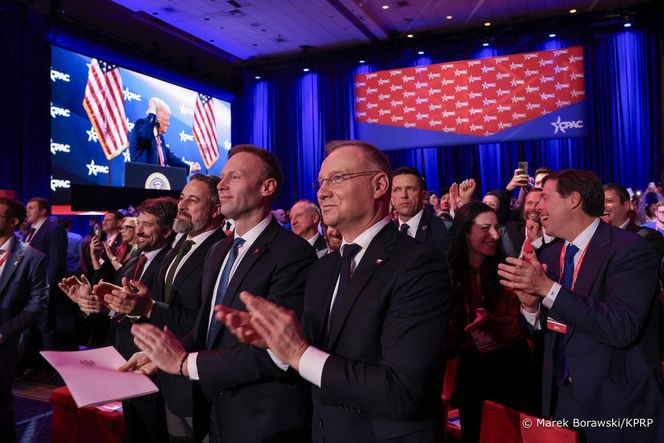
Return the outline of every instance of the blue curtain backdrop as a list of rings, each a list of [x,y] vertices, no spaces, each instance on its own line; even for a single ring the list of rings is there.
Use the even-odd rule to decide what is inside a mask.
[[[660,180],[662,137],[662,90],[661,75],[662,45],[661,15],[654,17],[641,17],[632,28],[626,29],[619,22],[612,27],[579,26],[556,30],[557,38],[548,37],[550,30],[535,29],[512,35],[501,35],[486,49],[475,39],[444,40],[425,48],[405,48],[373,54],[361,65],[357,55],[337,57],[309,64],[310,72],[303,72],[304,62],[287,64],[261,72],[261,80],[254,80],[255,71],[246,73],[245,92],[234,103],[234,143],[254,143],[276,153],[284,165],[287,180],[277,205],[286,209],[298,198],[314,198],[311,183],[315,178],[324,154],[325,143],[330,140],[353,138],[353,74],[402,67],[580,45],[584,46],[585,75],[588,109],[587,121],[588,137],[576,138],[386,151],[394,167],[406,165],[421,169],[427,180],[427,188],[434,191],[469,177],[478,178],[482,192],[504,186],[511,176],[519,160],[529,161],[531,171],[540,166],[548,166],[555,169],[574,167],[594,170],[604,182],[614,181],[641,190],[647,182]],[[418,49],[424,49],[425,56],[417,56]]]

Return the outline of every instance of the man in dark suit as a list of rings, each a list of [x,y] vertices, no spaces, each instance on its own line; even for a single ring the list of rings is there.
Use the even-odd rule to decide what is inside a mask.
[[[129,315],[137,315],[162,328],[166,325],[180,340],[193,329],[202,302],[201,298],[202,276],[205,259],[211,247],[226,236],[221,228],[223,217],[216,188],[220,178],[196,173],[182,190],[178,204],[178,214],[173,225],[174,232],[184,235],[164,259],[154,286],[150,288],[139,282],[131,282],[138,292],[114,291],[107,299],[110,308],[118,312]],[[169,434],[173,440],[184,442],[194,440],[192,421],[193,410],[191,382],[186,378],[160,372],[158,376],[160,388],[166,402],[166,416]],[[133,368],[129,364],[126,369]]]
[[[318,197],[325,223],[340,229],[344,239],[340,254],[336,253],[323,257],[311,268],[305,292],[305,307],[301,328],[298,315],[278,307],[266,300],[246,293],[241,296],[251,315],[220,308],[219,317],[243,339],[260,346],[268,346],[278,364],[283,362],[311,383],[314,412],[312,424],[313,440],[317,442],[424,442],[441,441],[443,428],[441,399],[444,345],[451,298],[446,263],[435,249],[422,245],[399,232],[389,217],[391,169],[387,157],[374,146],[359,141],[341,141],[328,144],[328,155],[320,168]]]
[[[318,256],[324,256],[327,252],[327,244],[325,238],[319,233],[318,228],[321,220],[319,208],[310,200],[303,199],[295,203],[290,210],[290,218],[291,230],[297,235],[308,241],[311,246],[315,249]]]
[[[187,173],[199,171],[201,168],[199,163],[195,162],[191,167],[175,155],[167,146],[163,134],[167,132],[170,123],[171,109],[162,99],[153,96],[149,101],[146,119],[137,120],[129,136],[129,149],[131,161],[135,162],[177,167],[186,169]]]
[[[522,257],[526,243],[526,237],[533,250],[539,253],[554,242],[556,239],[546,234],[542,228],[539,213],[537,209],[537,205],[541,199],[541,189],[534,188],[527,192],[522,210],[522,221],[508,221],[504,227],[504,231],[499,242],[500,250],[504,257],[514,257],[518,258]]]
[[[46,308],[48,292],[46,255],[21,242],[13,233],[25,218],[26,209],[19,201],[0,197],[0,304],[1,308],[0,313],[0,441],[15,442],[15,418],[11,385],[19,356],[19,337],[39,316]]]
[[[281,441],[296,442],[309,441],[310,401],[307,389],[300,382],[277,383],[278,371],[273,365],[267,352],[239,342],[235,336],[214,319],[213,305],[221,304],[237,309],[244,308],[238,295],[243,291],[250,291],[298,313],[303,310],[303,289],[308,270],[315,258],[314,250],[306,241],[281,227],[269,210],[283,182],[283,175],[277,159],[266,151],[247,144],[233,147],[222,173],[218,189],[222,213],[235,221],[234,236],[217,243],[208,254],[203,271],[202,307],[192,334],[193,341],[185,343],[188,349],[198,351],[187,354],[182,345],[170,331],[161,330],[153,325],[135,325],[133,330],[137,344],[161,370],[196,380],[194,398],[194,424],[199,434],[199,424],[210,416],[210,441],[249,442]],[[199,395],[201,389],[207,401]],[[138,356],[132,360],[138,362]]]
[[[547,265],[546,271],[532,254],[528,261],[510,258],[500,266],[499,274],[504,285],[515,290],[522,304],[522,316],[527,327],[545,335],[545,351],[542,382],[542,414],[564,420],[590,442],[664,441],[664,396],[660,365],[658,336],[659,306],[655,296],[658,264],[654,251],[646,242],[629,232],[607,225],[598,218],[604,213],[604,194],[599,179],[591,172],[569,169],[550,174],[545,180],[540,205],[542,224],[548,233],[564,240],[545,250],[541,256],[542,263]],[[648,425],[626,426],[620,429],[617,425],[593,426],[592,422],[574,422],[574,420],[619,420],[624,418],[637,418],[651,420]]]
[[[62,296],[57,289],[57,284],[66,275],[67,265],[66,261],[67,253],[67,237],[65,229],[56,222],[49,219],[51,208],[50,202],[45,199],[36,197],[28,200],[26,207],[26,217],[31,226],[25,242],[46,255],[48,268],[48,280],[50,291],[47,310],[37,324],[41,338],[41,348],[49,350],[71,350],[76,348],[74,329],[77,316],[77,309],[67,298]]]
[[[398,213],[398,229],[424,244],[432,246],[438,250],[442,257],[446,258],[452,236],[448,234],[452,224],[446,220],[442,220],[423,208],[423,204],[426,193],[426,188],[424,179],[418,171],[409,167],[400,167],[392,172],[391,203]]]

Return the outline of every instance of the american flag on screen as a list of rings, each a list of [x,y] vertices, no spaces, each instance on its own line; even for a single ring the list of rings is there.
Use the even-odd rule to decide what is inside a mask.
[[[584,100],[585,96],[583,60],[583,48],[579,46],[562,49],[543,51],[398,69],[355,75],[355,95],[356,121],[361,122],[487,137]]]
[[[125,114],[121,76],[117,66],[98,59],[92,59],[90,64],[87,83],[84,96],[83,105],[90,120],[95,129],[107,160],[111,160],[119,154],[129,145],[127,122]]]
[[[202,94],[198,94],[194,115],[193,134],[207,170],[219,159],[218,143],[216,129],[216,122],[213,109],[213,97]]]

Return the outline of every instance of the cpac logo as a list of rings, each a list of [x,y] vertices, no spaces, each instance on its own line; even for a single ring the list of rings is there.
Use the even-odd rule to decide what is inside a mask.
[[[442,108],[442,105],[438,104],[430,104],[429,106],[429,110],[432,111],[437,110]]]
[[[357,112],[356,115],[356,117],[360,118],[362,117],[366,117],[367,113],[365,112]]]
[[[51,190],[55,192],[56,190],[60,188],[65,189],[69,189],[71,186],[70,180],[54,179],[51,176],[50,184]]]
[[[128,87],[123,91],[123,93],[124,99],[129,102],[133,100],[138,101],[142,101],[142,99],[141,95],[130,91]]]
[[[481,68],[481,71],[485,74],[489,72],[495,71],[496,67],[494,66],[486,66],[486,65]]]
[[[446,86],[452,84],[453,84],[456,82],[452,79],[442,79],[441,82],[442,86]]]
[[[356,82],[355,85],[356,88],[362,87],[366,86],[366,82]]]
[[[458,109],[463,107],[467,107],[469,106],[469,102],[462,102],[458,101],[455,103],[455,107]]]
[[[513,70],[518,68],[522,68],[525,66],[521,63],[516,63],[514,62],[509,65],[509,66],[511,70]]]
[[[415,110],[415,108],[413,107],[405,107],[404,109],[403,107],[403,112],[406,113],[414,112]]]
[[[392,116],[391,118],[392,122],[403,121],[404,119],[404,117],[402,116]]]
[[[428,91],[429,95],[439,94],[443,91],[440,89],[439,89],[430,88]]]
[[[378,82],[379,85],[389,84],[391,81],[388,79],[379,79]]]
[[[441,73],[434,73],[432,72],[428,74],[428,77],[430,80],[435,78],[439,78],[441,77]]]
[[[442,124],[442,121],[434,120],[430,120],[429,122],[429,126],[437,126]]]
[[[70,117],[70,110],[68,109],[62,108],[55,106],[51,103],[50,112],[52,118],[56,118],[57,116]]]
[[[418,113],[416,116],[417,120],[421,120],[427,118],[429,118],[429,114]]]
[[[555,66],[554,68],[554,72],[559,73],[564,71],[568,71],[569,69],[569,67],[567,66]]]
[[[509,58],[507,57],[498,57],[496,58],[495,59],[495,63],[501,63],[509,60]]]
[[[428,67],[416,67],[415,69],[415,73],[417,73],[426,72],[428,69]]]
[[[481,62],[478,60],[472,60],[474,61],[469,61],[468,64],[469,68],[471,66],[475,66],[480,64]]]
[[[186,133],[185,133],[183,129],[179,134],[180,138],[180,142],[193,142],[194,140],[194,136]]]
[[[366,75],[367,80],[368,79],[371,79],[376,77],[379,75],[376,73],[370,73]]]
[[[526,70],[525,73],[526,76],[530,76],[534,75],[539,74],[539,70]]]
[[[507,90],[498,89],[497,91],[497,95],[500,96],[502,96],[510,94],[510,92],[511,91]]]
[[[514,79],[510,81],[512,87],[514,87],[518,85],[522,85],[526,83],[525,82],[524,80]]]
[[[93,142],[97,143],[98,141],[98,135],[96,131],[92,125],[89,130],[86,131],[86,132],[88,136],[88,142]]]
[[[403,88],[403,86],[401,85],[391,85],[390,90],[393,92],[398,90],[402,90]]]
[[[454,71],[455,77],[457,77],[463,75],[467,75],[468,73],[468,71],[466,70],[457,69]]]
[[[464,86],[458,85],[456,86],[455,87],[455,92],[467,91],[469,89],[468,86]]]
[[[70,153],[70,145],[53,142],[51,138],[50,149],[51,153],[54,155],[58,152]]]
[[[415,94],[415,92],[413,91],[404,91],[403,93],[403,97],[405,98],[414,96]]]
[[[224,149],[227,151],[231,151],[229,150],[233,147],[232,146],[231,142],[227,139],[225,139],[223,143]]]
[[[388,94],[381,94],[378,96],[378,100],[380,101],[390,98],[390,95]]]
[[[573,90],[571,94],[574,97],[580,96],[584,95],[584,91],[582,90]]]
[[[488,122],[492,121],[497,120],[497,116],[491,115],[485,115],[483,118],[484,122]]]
[[[532,103],[528,102],[526,106],[526,107],[528,110],[539,109],[541,108],[541,105],[538,103]]]
[[[407,128],[415,127],[416,125],[415,123],[405,122],[403,126]]]
[[[443,133],[444,132],[452,132],[456,131],[456,127],[448,127],[446,126],[442,128]]]
[[[97,176],[98,173],[107,174],[109,173],[109,167],[107,166],[96,165],[92,159],[90,163],[86,165],[88,169],[88,176],[92,175]]]
[[[391,110],[387,109],[379,109],[379,116],[388,115],[386,114],[391,114]]]
[[[486,106],[493,104],[496,104],[496,99],[489,99],[487,98],[483,100],[483,105]]]
[[[497,73],[496,75],[496,79],[500,80],[506,78],[510,77],[512,75],[509,73]]]
[[[500,122],[499,121],[498,126],[501,130],[507,128],[512,127],[512,124],[510,123],[504,122]]]
[[[458,117],[456,120],[457,125],[461,125],[463,123],[469,123],[469,118],[464,118]]]
[[[578,61],[583,61],[583,56],[573,56],[569,57],[569,63],[574,63]]]
[[[474,124],[469,127],[471,131],[478,131],[482,129],[483,129],[483,125],[476,125]]]
[[[578,78],[584,78],[584,73],[573,73],[569,75],[572,80],[576,80]]]
[[[453,95],[442,95],[441,97],[443,101],[447,102],[447,101],[455,99],[455,96]]]
[[[393,107],[403,105],[403,101],[392,100],[391,105]]]
[[[451,64],[444,64],[439,66],[442,71],[449,69],[450,69],[455,65]]]
[[[553,64],[554,62],[553,60],[549,59],[543,59],[539,61],[539,63],[540,67],[544,67],[544,66]]]
[[[544,93],[543,92],[540,96],[542,100],[546,100],[555,98],[555,94]]]
[[[540,88],[539,87],[527,86],[526,88],[526,92],[529,93],[536,92],[540,90]]]
[[[390,71],[390,76],[402,75],[402,70],[392,70],[394,71]],[[374,74],[374,76],[376,75],[378,74]],[[369,77],[367,76],[367,78],[371,78]]]
[[[483,96],[483,93],[481,92],[470,92],[469,94],[469,98],[472,99],[478,98]]]
[[[182,115],[193,115],[193,109],[188,108],[183,104],[181,104],[179,108],[181,116]]]
[[[377,123],[378,121],[378,119],[376,119],[370,118],[372,119],[369,119],[368,118],[367,123]]]
[[[446,118],[457,115],[455,111],[443,111],[442,116],[444,117],[442,118]]]
[[[580,129],[584,128],[582,120],[576,121],[562,121],[559,115],[555,122],[549,122],[555,129],[554,134],[557,134],[559,131],[565,134],[567,129]]]
[[[413,76],[409,76],[405,75],[402,77],[402,81],[405,83],[410,82],[408,81],[412,81],[416,78]]]
[[[525,118],[526,116],[526,114],[524,113],[515,113],[517,112],[513,113],[512,118],[514,120],[520,119],[521,118]]]
[[[481,77],[479,76],[469,76],[468,79],[469,83],[473,83],[481,80]]]
[[[559,57],[557,56],[563,55],[568,53],[568,50],[556,50],[553,52],[554,56]]]
[[[70,82],[70,76],[69,74],[60,72],[54,69],[51,69],[50,73],[50,77],[53,83],[57,80],[60,80],[66,82]]]
[[[428,83],[426,82],[416,82],[415,86],[417,90],[423,87],[427,87],[428,85]]]
[[[525,97],[521,96],[513,96],[511,97],[512,103],[513,103],[522,102],[520,101],[525,101]]]
[[[131,162],[131,158],[129,149],[126,149],[122,151],[123,157],[123,161],[126,163]]]
[[[570,101],[558,100],[556,102],[556,106],[559,107],[567,106],[571,104],[571,102]]]
[[[355,101],[358,103],[361,102],[366,101],[366,97],[356,97]]]
[[[428,98],[418,97],[416,99],[416,104],[428,103],[429,101],[429,99]]]
[[[482,113],[482,110],[477,108],[473,108],[469,109],[469,115],[474,115]]]
[[[483,90],[485,90],[490,88],[494,88],[496,87],[496,83],[491,83],[485,82],[482,84]]]
[[[511,110],[511,106],[498,105],[497,109],[499,113],[502,112],[510,111]]]
[[[540,76],[540,81],[543,85],[543,83],[547,83],[553,81],[554,79],[555,78],[551,77],[542,76],[541,78]]]
[[[555,85],[555,89],[557,90],[566,89],[570,87],[570,86],[571,85],[567,84],[556,83]]]
[[[367,109],[372,109],[378,107],[378,104],[374,103],[368,103],[367,105]]]
[[[379,90],[376,88],[367,88],[366,93],[368,94],[372,94],[377,92]]]
[[[529,60],[534,58],[538,58],[539,56],[538,54],[534,53],[530,53],[528,54],[524,54],[524,60]]]

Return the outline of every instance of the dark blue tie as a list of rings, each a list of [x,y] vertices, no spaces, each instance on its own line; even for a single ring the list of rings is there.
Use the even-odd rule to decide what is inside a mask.
[[[557,332],[554,349],[554,359],[556,383],[560,386],[569,377],[569,370],[566,363],[565,350],[565,335]],[[572,289],[574,274],[574,258],[580,249],[574,245],[570,243],[567,246],[564,259],[564,266],[563,275],[561,281],[562,286],[570,290]]]
[[[351,265],[353,257],[363,248],[359,245],[350,243],[343,246],[341,255],[339,280],[336,297],[333,304],[330,308],[329,321],[325,340],[327,343],[329,336],[329,332],[335,319],[335,312],[338,317],[339,306],[344,298],[349,286],[351,274]],[[335,306],[337,307],[335,311]]]
[[[238,254],[238,249],[245,243],[244,239],[238,237],[233,242],[233,244],[228,254],[228,258],[222,272],[221,278],[217,290],[215,300],[215,305],[223,303],[225,293],[229,283],[231,271]],[[212,343],[219,327],[219,322],[212,318],[207,336],[206,349],[211,349]]]

